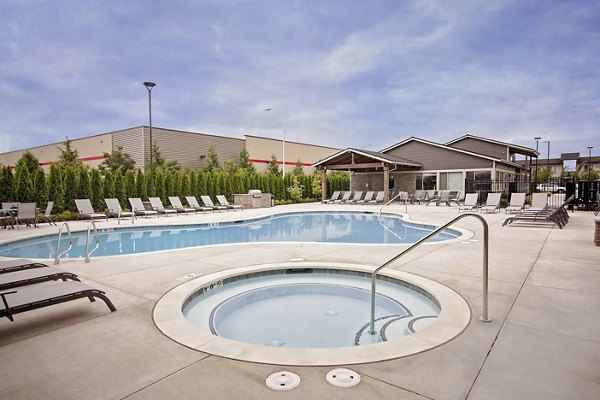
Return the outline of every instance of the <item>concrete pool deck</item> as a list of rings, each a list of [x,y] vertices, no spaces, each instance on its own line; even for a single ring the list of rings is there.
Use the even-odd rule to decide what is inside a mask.
[[[463,242],[425,245],[392,264],[392,268],[433,279],[457,291],[467,300],[473,315],[467,329],[453,341],[422,353],[393,360],[348,366],[362,376],[359,384],[351,388],[334,387],[325,380],[326,373],[335,367],[305,367],[262,364],[231,360],[189,349],[164,336],[155,326],[151,316],[155,304],[164,293],[196,276],[227,269],[267,263],[283,263],[299,257],[306,261],[380,265],[407,246],[315,244],[245,244],[198,248],[143,255],[97,258],[86,264],[81,260],[61,260],[60,267],[78,274],[82,280],[105,291],[119,311],[111,313],[103,302],[80,300],[16,315],[15,322],[0,319],[0,398],[13,399],[282,399],[322,398],[327,399],[596,399],[600,397],[600,261],[600,248],[593,245],[594,213],[578,212],[570,214],[570,221],[564,229],[548,226],[502,225],[505,213],[483,214],[490,226],[490,324],[477,320],[481,312],[481,223],[473,218],[462,219],[456,226],[473,231],[475,236]],[[373,206],[320,205],[315,203],[229,213],[136,220],[135,226],[234,220],[276,212],[320,210],[380,210]],[[390,205],[386,212],[407,213],[412,221],[440,225],[458,214],[456,207]],[[281,393],[267,388],[264,381],[271,373],[286,370],[298,374],[302,380],[298,387]],[[57,233],[57,228],[44,225],[39,229],[23,228],[19,231],[0,230],[0,242],[34,234]],[[71,229],[85,229],[87,222],[71,222]],[[98,222],[99,227],[116,226],[117,222]]]

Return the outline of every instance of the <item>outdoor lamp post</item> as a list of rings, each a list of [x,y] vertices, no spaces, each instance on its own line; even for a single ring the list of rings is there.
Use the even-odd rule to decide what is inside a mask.
[[[285,116],[285,112],[274,110],[270,107],[268,107],[264,109],[266,110],[264,111],[274,111],[278,112],[282,117],[283,132],[282,151],[282,174],[284,178],[285,176],[285,145],[286,131]]]
[[[535,172],[535,179],[536,183],[538,179],[538,160],[539,156],[537,155],[536,154]],[[534,139],[536,142],[536,152],[538,152],[539,148],[539,140],[542,138],[540,137],[535,137]]]
[[[157,85],[153,82],[143,82],[144,86],[146,87],[148,91],[149,113],[149,134],[150,154],[149,161],[150,169],[149,196],[153,196],[154,194],[153,157],[153,153],[152,130],[152,123],[151,92],[152,88]]]
[[[589,155],[588,162],[588,181],[591,181],[591,152],[593,148],[593,146],[588,146]]]

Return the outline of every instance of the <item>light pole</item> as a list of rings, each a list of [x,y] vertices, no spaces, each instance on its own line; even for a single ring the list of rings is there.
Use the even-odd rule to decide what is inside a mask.
[[[547,144],[547,168],[549,175],[550,173],[550,160],[549,162],[550,156],[550,140],[546,140],[542,142],[548,143]],[[550,175],[553,176],[553,174]]]
[[[143,82],[144,86],[146,87],[148,91],[149,113],[149,134],[150,154],[149,161],[150,169],[149,196],[154,196],[154,187],[153,164],[153,153],[152,130],[152,117],[151,96],[151,92],[152,88],[157,85],[153,82]]]
[[[588,181],[591,181],[591,152],[593,148],[593,146],[588,146],[589,155],[588,162]]]
[[[266,110],[264,111],[274,111],[278,112],[282,117],[283,132],[282,151],[282,174],[284,178],[285,176],[285,145],[286,131],[285,116],[285,112],[274,110],[270,107],[268,107],[264,109]]]
[[[539,155],[536,155],[535,172],[535,181],[537,184],[538,176],[538,161]],[[534,140],[536,140],[536,153],[538,152],[539,144],[539,140],[542,138],[540,137],[535,137]]]

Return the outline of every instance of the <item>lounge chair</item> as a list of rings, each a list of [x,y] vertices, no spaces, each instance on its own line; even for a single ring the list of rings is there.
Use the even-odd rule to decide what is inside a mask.
[[[345,202],[350,203],[356,203],[356,202],[361,200],[362,199],[363,191],[356,191],[352,197]]]
[[[533,193],[532,196],[531,206],[526,210],[528,211],[539,211],[547,209],[548,195],[546,192],[541,192],[539,193]]]
[[[512,193],[510,199],[509,205],[507,206],[505,210],[505,214],[509,212],[513,213],[516,212],[520,212],[524,209],[526,193]]]
[[[104,292],[81,282],[69,281],[46,285],[39,285],[25,286],[16,290],[0,292],[1,301],[0,306],[0,317],[7,317],[9,320],[14,321],[13,315],[24,312],[62,303],[82,298],[87,298],[94,303],[96,297],[102,299],[113,313],[116,309]]]
[[[364,194],[366,195],[360,200],[356,201],[357,204],[366,204],[374,198],[375,192],[373,191],[368,191]]]
[[[329,203],[333,203],[334,201],[339,199],[341,192],[339,191],[334,191],[329,199],[322,200],[323,205],[324,204]]]
[[[0,290],[5,290],[13,288],[42,282],[63,280],[64,281],[69,280],[80,281],[80,279],[74,274],[55,267],[48,267],[46,268],[24,269],[10,273],[0,274]]]
[[[90,199],[74,199],[78,210],[79,216],[78,214],[78,219],[83,218],[89,218],[90,220],[97,219],[105,219],[108,221],[107,215],[103,213],[96,213],[93,209]]]
[[[135,216],[134,212],[123,211],[120,204],[119,200],[116,198],[109,198],[104,200],[109,211],[107,216],[118,217],[118,223],[119,225],[122,218],[131,218],[133,224],[134,222]]]
[[[567,210],[567,206],[574,200],[575,196],[573,195],[564,201],[562,205],[556,209],[532,210],[534,211],[527,210],[517,215],[506,218],[502,225],[503,226],[519,221],[529,223],[552,223],[556,225],[561,229],[567,224],[569,218]]]
[[[229,204],[229,203],[224,195],[218,195],[216,196],[217,200],[221,206],[224,206],[228,208],[228,210],[232,210],[236,211],[238,210],[242,211],[243,210],[242,206],[238,205],[233,205]]]
[[[350,191],[344,191],[341,198],[339,198],[332,203],[338,204],[336,203],[343,203],[349,200],[352,194],[352,192]]]
[[[458,211],[459,213],[464,210],[465,211],[472,211],[478,208],[478,193],[467,193],[465,197],[464,203],[458,207]]]
[[[213,209],[213,211],[226,211],[227,209],[227,207],[223,206],[216,206],[212,201],[209,195],[203,195],[202,194],[201,199],[205,206],[209,207]]]
[[[486,198],[486,203],[480,208],[480,212],[491,212],[495,213],[496,210],[499,210],[500,206],[501,193],[500,192],[497,192],[493,193],[488,193],[487,200]]]
[[[418,202],[420,205],[421,203],[422,202],[426,202],[427,200],[427,192],[423,190],[416,190],[413,196],[413,202]]]
[[[158,197],[149,197],[149,200],[151,204],[152,208],[160,214],[164,214],[168,216],[173,215],[177,216],[178,214],[177,210],[171,209],[166,209],[163,205],[162,200]]]
[[[375,204],[379,204],[384,202],[385,191],[378,191],[374,199],[369,201],[368,204],[372,204],[371,205]]]
[[[200,206],[196,197],[194,196],[186,196],[186,202],[187,200],[189,206],[193,208],[197,211],[208,212],[212,212],[213,208],[212,207]]]
[[[155,216],[159,217],[158,211],[154,210],[146,210],[141,198],[128,198],[128,200],[132,208],[133,212],[136,216],[142,216],[146,217],[151,216]]]
[[[0,261],[0,274],[9,273],[26,269],[38,268],[45,267],[49,267],[48,265],[27,259],[13,259],[9,260]]]
[[[169,196],[168,198],[171,205],[177,212],[182,213],[197,213],[197,212],[194,208],[184,207],[182,203],[180,198],[177,196]]]
[[[18,203],[17,208],[17,213],[15,217],[15,223],[17,227],[19,231],[21,222],[27,222],[27,226],[31,222],[35,228],[39,228],[38,224],[36,206],[36,202],[32,203]]]
[[[56,225],[56,223],[53,218],[52,213],[53,208],[54,204],[54,201],[49,201],[47,205],[46,209],[42,217],[43,220],[51,225],[57,226]]]

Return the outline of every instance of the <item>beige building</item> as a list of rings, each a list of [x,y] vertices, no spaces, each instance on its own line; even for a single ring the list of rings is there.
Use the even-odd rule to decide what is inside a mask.
[[[279,165],[283,162],[283,141],[251,135],[247,135],[242,139],[194,132],[152,127],[152,143],[158,145],[163,156],[168,160],[177,160],[184,169],[196,169],[206,167],[208,160],[208,149],[214,147],[221,163],[227,160],[238,161],[240,153],[244,148],[248,151],[251,160],[259,172],[265,171],[272,155],[276,155]],[[138,168],[144,168],[149,159],[150,149],[150,130],[148,126],[140,126],[72,140],[72,147],[78,151],[80,160],[87,166],[96,167],[104,160],[104,153],[110,153],[120,147],[134,159]],[[314,170],[313,163],[338,151],[339,149],[315,145],[285,141],[285,171],[291,172],[299,159],[303,163],[304,173],[309,174]],[[0,165],[14,166],[24,152],[29,151],[40,161],[40,165],[47,171],[52,163],[57,162],[60,152],[60,148],[64,148],[64,142],[59,142],[0,154]]]

